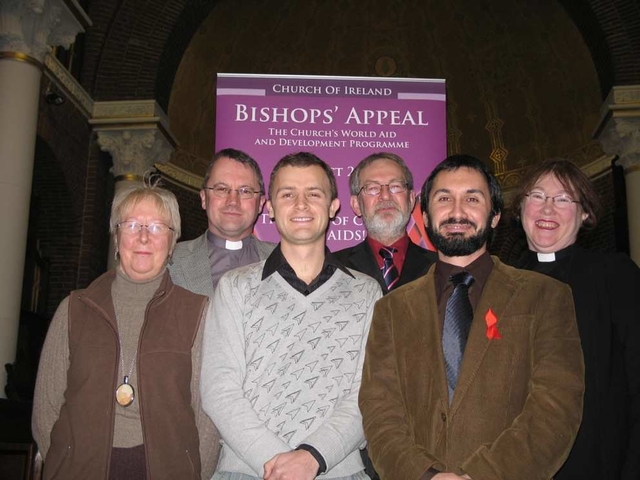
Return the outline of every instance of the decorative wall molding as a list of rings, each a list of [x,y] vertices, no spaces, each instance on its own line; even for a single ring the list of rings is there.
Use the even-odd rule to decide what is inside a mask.
[[[594,160],[588,164],[583,166],[582,167],[583,172],[590,178],[593,180],[610,173],[612,166],[612,162],[616,156],[602,154],[602,156]]]
[[[78,33],[84,32],[86,27],[92,24],[90,19],[75,0],[3,0],[0,4],[0,51],[21,52],[41,62],[53,46],[61,46],[66,49],[74,42]]]
[[[170,162],[162,164],[155,164],[156,167],[168,181],[170,181],[183,187],[195,192],[199,192],[201,189],[203,178],[181,168]]]
[[[601,108],[601,120],[594,134],[607,154],[619,157],[618,163],[625,168],[625,171],[640,165],[640,85],[632,85],[628,86],[614,86]]]
[[[608,100],[612,103],[616,105],[635,104],[640,104],[640,85],[631,85],[629,86],[615,86],[610,93]]]
[[[86,117],[90,118],[94,108],[94,103],[92,98],[80,84],[71,74],[64,65],[59,62],[51,53],[44,57],[45,74],[57,87],[63,91],[66,95]]]
[[[600,133],[599,139],[606,153],[620,157],[618,163],[626,169],[633,165],[640,165],[640,110],[637,116],[633,117],[611,117]]]
[[[600,121],[594,133],[594,137],[598,137],[599,132],[604,128],[607,122],[611,117],[638,116],[640,113],[640,85],[630,85],[628,86],[614,86],[603,103],[600,109]]]
[[[94,104],[93,115],[93,119],[108,119],[119,118],[128,119],[151,118],[156,118],[161,119],[164,123],[168,123],[167,116],[155,100],[133,100],[129,101],[111,101],[97,102]]]
[[[113,173],[115,177],[130,175],[142,176],[156,164],[167,162],[171,155],[173,147],[167,140],[165,136],[161,134],[157,128],[148,128],[112,129],[98,131],[98,143],[101,149],[111,154],[113,161]]]
[[[148,100],[112,101],[98,102],[94,102],[93,106],[92,117],[89,121],[96,131],[113,130],[141,129],[155,128],[162,132],[166,140],[171,146],[173,150],[178,143],[170,130],[168,118],[166,114],[155,100],[151,99]]]

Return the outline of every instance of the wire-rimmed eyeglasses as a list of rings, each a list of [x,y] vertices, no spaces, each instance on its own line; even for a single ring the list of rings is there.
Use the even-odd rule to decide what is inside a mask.
[[[242,187],[235,189],[225,186],[221,185],[217,185],[212,187],[203,187],[203,189],[212,191],[215,196],[222,198],[226,198],[230,196],[231,192],[236,192],[240,199],[249,199],[253,198],[257,194],[263,194],[263,192],[254,189],[250,187]]]
[[[581,202],[572,199],[569,195],[565,194],[560,194],[553,196],[547,196],[542,192],[536,191],[532,191],[524,195],[527,197],[529,203],[536,205],[541,205],[545,204],[547,199],[551,199],[554,206],[561,209],[563,208],[567,208],[574,203],[579,203]]]
[[[372,183],[366,184],[360,189],[358,193],[363,193],[370,196],[378,196],[382,191],[382,187],[387,187],[390,194],[396,194],[406,192],[408,188],[408,184],[400,182],[393,182],[388,184]]]
[[[117,228],[123,233],[132,235],[137,234],[141,232],[143,228],[146,229],[149,235],[160,235],[168,233],[170,231],[174,231],[174,228],[160,222],[153,222],[149,224],[142,224],[136,221],[125,221],[117,224]]]

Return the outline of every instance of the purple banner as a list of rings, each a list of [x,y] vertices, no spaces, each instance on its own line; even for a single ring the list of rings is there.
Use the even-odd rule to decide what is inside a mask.
[[[415,189],[419,189],[434,166],[446,157],[446,97],[444,80],[378,78],[302,76],[217,74],[216,149],[233,148],[245,151],[259,162],[267,185],[270,172],[277,161],[286,154],[302,151],[312,152],[332,166],[337,179],[341,208],[331,224],[327,237],[327,244],[332,251],[350,246],[363,240],[367,236],[362,221],[353,213],[349,204],[349,175],[360,160],[375,152],[393,152],[404,159],[414,175]],[[259,217],[255,227],[255,234],[263,240],[278,241],[277,231],[265,211]],[[416,243],[427,244],[418,208],[409,227],[410,236]]]

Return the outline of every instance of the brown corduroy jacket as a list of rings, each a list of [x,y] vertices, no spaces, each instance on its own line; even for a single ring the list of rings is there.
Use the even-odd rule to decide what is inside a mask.
[[[138,394],[147,466],[147,477],[151,479],[200,479],[199,442],[194,413],[191,406],[191,351],[207,301],[206,297],[194,294],[173,284],[167,272],[148,306],[140,337],[138,352]],[[70,359],[64,405],[51,433],[51,446],[47,455],[44,471],[44,479],[107,479],[113,435],[119,352],[115,315],[111,294],[114,272],[108,272],[96,280],[86,289],[71,293],[69,308],[69,345]]]
[[[566,458],[581,422],[584,368],[571,291],[567,286],[545,276],[512,268],[493,258],[494,267],[486,283],[474,316],[456,390],[450,406],[441,344],[442,328],[438,313],[433,266],[425,276],[392,292],[377,302],[367,346],[359,400],[370,456],[382,480],[418,480],[429,468],[468,475],[474,480],[551,479]],[[489,310],[496,316],[499,339],[486,323]]]

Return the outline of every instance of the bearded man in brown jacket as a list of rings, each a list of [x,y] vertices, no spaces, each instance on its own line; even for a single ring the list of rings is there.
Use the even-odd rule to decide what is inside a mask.
[[[508,267],[486,252],[487,237],[499,221],[503,201],[497,180],[479,159],[457,154],[438,164],[423,187],[421,203],[428,234],[438,251],[439,260],[425,276],[392,292],[377,302],[367,347],[359,401],[371,458],[382,480],[452,479],[495,480],[504,479],[549,480],[568,456],[581,420],[584,385],[584,367],[570,288],[548,277]]]

